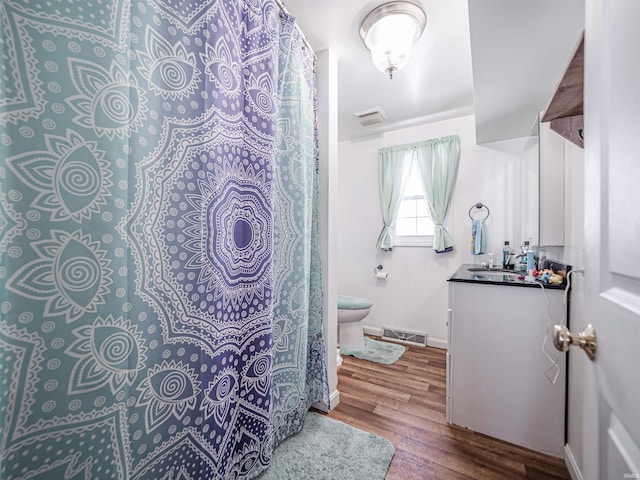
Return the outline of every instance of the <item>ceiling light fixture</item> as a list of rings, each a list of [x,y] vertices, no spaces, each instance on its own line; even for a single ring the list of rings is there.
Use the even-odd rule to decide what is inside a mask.
[[[360,27],[360,36],[364,44],[371,52],[373,62],[377,69],[388,74],[391,80],[395,73],[404,67],[408,60],[412,46],[420,37],[425,27],[427,18],[425,13],[421,6],[407,1],[393,1],[379,6],[370,12],[364,19]]]

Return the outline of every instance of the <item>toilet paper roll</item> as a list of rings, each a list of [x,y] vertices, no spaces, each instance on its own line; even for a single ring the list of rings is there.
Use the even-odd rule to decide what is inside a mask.
[[[377,279],[387,280],[389,275],[388,272],[380,271],[375,274],[375,275]]]

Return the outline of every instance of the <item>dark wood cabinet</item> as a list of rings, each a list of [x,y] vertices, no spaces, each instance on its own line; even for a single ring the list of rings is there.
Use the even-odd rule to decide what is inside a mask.
[[[583,33],[552,99],[542,118],[542,122],[551,122],[551,129],[578,146],[584,148],[583,100],[584,94],[584,33]]]

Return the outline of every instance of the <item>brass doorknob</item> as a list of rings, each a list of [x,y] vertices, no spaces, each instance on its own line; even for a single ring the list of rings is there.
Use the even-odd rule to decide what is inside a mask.
[[[572,334],[566,326],[562,325],[555,325],[553,331],[553,342],[556,349],[562,352],[566,352],[571,345],[576,345],[583,349],[591,361],[595,360],[597,346],[596,333],[594,327],[590,324],[588,324],[583,332],[576,335]]]

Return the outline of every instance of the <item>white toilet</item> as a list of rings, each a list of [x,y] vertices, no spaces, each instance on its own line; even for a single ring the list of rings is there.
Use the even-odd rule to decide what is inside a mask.
[[[341,348],[348,348],[361,349],[365,348],[363,327],[361,322],[368,314],[372,306],[372,302],[364,298],[350,296],[338,295],[338,343]]]

